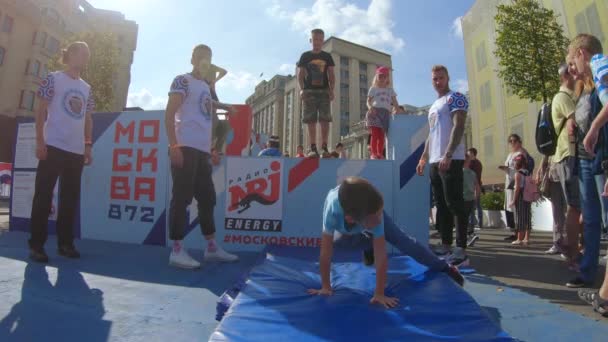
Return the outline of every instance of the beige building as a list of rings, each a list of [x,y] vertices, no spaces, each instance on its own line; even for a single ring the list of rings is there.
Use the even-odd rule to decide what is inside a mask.
[[[89,30],[115,33],[119,44],[119,70],[114,76],[115,101],[112,110],[121,111],[126,104],[130,79],[130,70],[133,59],[133,54],[136,48],[138,27],[136,23],[125,19],[124,15],[118,12],[96,9],[84,0],[0,0],[0,115],[11,117],[32,115],[36,104],[35,91],[40,80],[45,77],[48,71],[45,65],[50,58],[60,51],[62,41],[74,33]]]
[[[392,66],[391,56],[382,52],[334,37],[331,37],[324,42],[323,50],[331,54],[336,65],[334,70],[336,78],[335,91],[335,99],[331,105],[331,110],[333,122],[330,128],[329,143],[330,149],[342,140],[351,158],[366,158],[367,131],[359,128],[367,110],[366,103],[368,90],[371,85],[377,66]],[[301,122],[301,101],[297,79],[291,76],[279,78],[275,76],[271,80],[260,83],[256,88],[256,92],[247,101],[254,109],[254,131],[266,134],[270,133],[280,135],[283,150],[291,155],[295,154],[297,145],[310,146],[307,133]],[[269,110],[264,110],[271,103],[277,103],[281,102],[275,97],[282,92],[284,99],[280,109],[272,105]],[[258,94],[263,94],[262,89],[266,89],[269,93],[264,97]],[[317,133],[318,140],[316,144],[320,146],[320,129]],[[280,89],[275,89],[274,80]],[[285,84],[281,84],[280,80],[284,80]]]
[[[498,62],[493,51],[495,50],[496,28],[494,17],[496,13],[496,6],[500,3],[507,3],[507,0],[477,0],[464,17],[462,21],[470,95],[470,132],[467,143],[477,148],[479,153],[478,157],[484,163],[483,184],[499,184],[504,182],[504,173],[496,168],[503,163],[508,153],[507,138],[510,133],[517,133],[523,138],[524,146],[539,162],[540,158],[535,145],[534,138],[537,115],[540,104],[521,99],[511,93],[497,75]],[[558,21],[562,26],[566,36],[573,37],[579,33],[592,33],[602,41],[605,52],[608,51],[608,15],[608,0],[540,0],[541,4],[553,10],[558,16]]]
[[[253,121],[252,123],[254,132],[264,134],[268,136],[275,135],[279,135],[281,146],[285,146],[285,136],[283,132],[285,91],[286,84],[295,78],[291,75],[287,76],[276,75],[268,81],[263,81],[256,86],[254,94],[247,99],[246,103],[251,106],[253,114]]]

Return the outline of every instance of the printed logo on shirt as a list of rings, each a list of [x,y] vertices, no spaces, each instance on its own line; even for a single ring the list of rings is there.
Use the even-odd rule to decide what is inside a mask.
[[[310,74],[310,81],[312,86],[317,86],[319,87],[324,85],[324,78],[327,62],[321,59],[314,59],[309,62],[308,67]]]
[[[437,119],[438,117],[438,113],[436,112],[432,112],[430,113],[429,114],[429,125],[430,129],[432,132],[436,130],[438,121]]]
[[[202,92],[199,100],[200,108],[201,113],[206,120],[210,120],[213,107],[212,103],[212,99],[209,93],[207,92]]]
[[[78,119],[82,119],[84,115],[84,111],[86,103],[85,99],[85,95],[79,90],[75,89],[72,89],[67,91],[64,97],[63,101],[64,109],[67,114],[73,118]]]

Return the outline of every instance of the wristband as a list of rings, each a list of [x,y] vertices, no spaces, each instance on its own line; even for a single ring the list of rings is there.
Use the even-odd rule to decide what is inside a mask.
[[[182,146],[178,144],[172,144],[174,145],[169,145],[169,148],[172,149],[178,148]]]

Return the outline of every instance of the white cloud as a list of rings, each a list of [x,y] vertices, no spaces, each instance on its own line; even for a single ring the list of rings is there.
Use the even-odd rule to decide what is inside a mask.
[[[468,80],[461,79],[457,79],[455,82],[455,90],[461,93],[466,94],[469,90]]]
[[[282,63],[278,69],[279,73],[284,74],[289,74],[293,75],[295,72],[296,67],[295,64],[284,63],[283,65]]]
[[[253,90],[258,83],[262,81],[263,78],[248,72],[242,71],[229,71],[227,75],[223,79],[217,83],[218,95],[222,89],[223,90],[241,91],[245,90],[253,92]]]
[[[146,110],[154,110],[165,109],[168,98],[167,96],[160,97],[158,96],[154,96],[147,88],[142,88],[140,91],[128,94],[127,103],[127,107],[140,107]]]
[[[267,14],[281,20],[289,20],[293,29],[308,35],[311,29],[317,27],[323,28],[327,36],[333,35],[362,45],[390,52],[399,52],[406,46],[404,40],[396,36],[393,30],[395,25],[391,17],[393,13],[392,8],[392,0],[372,0],[366,9],[344,0],[316,0],[310,8],[293,9],[293,2],[288,0],[273,0],[272,4],[268,7]]]
[[[453,21],[452,26],[450,31],[451,35],[459,39],[462,39],[463,37],[462,26],[462,16],[458,17]]]

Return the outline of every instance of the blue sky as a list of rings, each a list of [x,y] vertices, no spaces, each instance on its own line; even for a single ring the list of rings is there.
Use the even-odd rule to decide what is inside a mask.
[[[393,61],[395,87],[400,102],[420,106],[432,103],[436,97],[430,81],[430,67],[434,64],[445,64],[450,70],[453,89],[467,89],[466,68],[463,43],[456,22],[473,4],[474,0],[277,0],[181,0],[177,1],[159,0],[88,0],[94,7],[123,12],[127,19],[136,21],[139,26],[138,46],[134,58],[128,104],[150,109],[164,108],[168,88],[174,76],[191,70],[190,55],[193,46],[201,42],[211,46],[214,52],[213,62],[229,70],[228,76],[218,83],[218,95],[223,102],[242,103],[252,92],[257,83],[278,73],[293,73],[295,64],[301,53],[309,49],[308,34],[310,28],[321,27],[329,34],[390,53]]]

